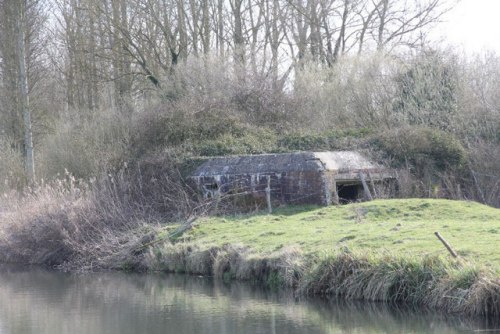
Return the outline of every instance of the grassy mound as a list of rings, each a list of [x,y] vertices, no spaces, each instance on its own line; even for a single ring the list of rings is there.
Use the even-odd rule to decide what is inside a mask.
[[[409,199],[405,200],[382,200],[339,207],[288,207],[279,209],[272,215],[250,215],[226,217],[209,217],[202,219],[189,231],[175,241],[155,244],[146,260],[151,269],[217,276],[223,279],[237,279],[258,281],[270,286],[289,286],[304,294],[329,294],[348,299],[378,301],[422,305],[452,313],[500,316],[500,274],[498,249],[498,232],[500,228],[500,210],[469,202],[438,200]],[[434,231],[440,231],[456,249],[460,257],[454,260],[434,235]]]
[[[211,244],[221,246],[228,243],[235,244],[242,244],[258,252],[269,253],[276,251],[285,246],[295,245],[300,247],[304,253],[314,253],[339,249],[348,249],[352,251],[399,254],[408,256],[447,255],[447,251],[433,233],[438,230],[465,261],[489,267],[500,272],[500,254],[497,250],[500,245],[500,210],[473,202],[421,199],[402,199],[400,200],[380,200],[337,207],[291,207],[279,209],[271,214],[203,218],[184,238],[202,244]]]

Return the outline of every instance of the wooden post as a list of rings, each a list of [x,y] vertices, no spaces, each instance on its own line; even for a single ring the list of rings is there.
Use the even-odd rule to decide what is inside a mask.
[[[267,175],[267,186],[265,190],[266,194],[266,197],[268,209],[269,214],[273,213],[272,212],[271,195],[271,190],[270,183],[271,179],[270,175]]]
[[[435,232],[436,237],[440,240],[447,249],[451,255],[455,258],[459,257],[458,256],[458,255],[452,248],[445,239],[441,236],[439,232]]]
[[[368,186],[366,182],[364,174],[361,171],[359,174],[360,180],[361,180],[365,195],[368,200],[373,200],[373,198],[371,194]]]
[[[373,196],[376,198],[378,198],[377,192],[375,186],[375,184],[372,177],[370,173],[368,171],[368,176],[373,192]]]
[[[218,210],[219,205],[221,197],[219,192],[217,191],[215,195],[215,202],[216,200],[215,207],[215,212],[219,211]]]

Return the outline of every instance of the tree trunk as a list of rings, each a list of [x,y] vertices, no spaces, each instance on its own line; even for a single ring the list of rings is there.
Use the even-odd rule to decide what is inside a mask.
[[[224,26],[223,5],[223,0],[218,0],[217,7],[217,21],[218,19],[217,26],[217,47],[219,52],[219,56],[223,58],[225,53],[224,52]]]
[[[29,94],[26,68],[25,31],[26,27],[25,12],[26,9],[24,0],[18,2],[18,16],[17,25],[18,31],[17,38],[18,60],[19,74],[18,72],[19,81],[20,107],[23,118],[24,132],[24,145],[25,167],[26,175],[30,184],[35,181],[35,174],[34,157],[32,133],[31,118],[31,113],[29,107]]]
[[[243,34],[242,27],[242,14],[241,12],[242,0],[235,0],[233,8],[234,30],[233,38],[234,44],[234,55],[235,63],[243,68],[245,67],[245,54]]]

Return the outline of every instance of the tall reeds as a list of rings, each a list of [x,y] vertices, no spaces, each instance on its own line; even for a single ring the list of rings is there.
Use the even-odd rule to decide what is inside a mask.
[[[447,313],[453,313],[496,317],[500,315],[500,279],[492,272],[456,261],[434,256],[420,257],[400,257],[389,255],[369,255],[355,254],[345,251],[329,254],[315,259],[302,253],[298,247],[288,247],[271,254],[258,254],[242,246],[228,245],[221,247],[202,247],[192,242],[175,244],[167,243],[151,251],[148,260],[148,266],[160,270],[195,274],[210,275],[223,280],[233,279],[254,281],[272,287],[286,287],[295,289],[297,295],[329,295],[343,299],[379,302],[422,307]]]
[[[48,265],[67,269],[116,268],[141,269],[142,245],[149,243],[157,232],[160,223],[176,222],[190,215],[195,207],[181,178],[170,167],[168,172],[161,168],[152,168],[145,165],[131,169],[125,168],[117,172],[103,175],[88,182],[76,180],[69,172],[64,179],[26,189],[23,193],[12,193],[10,197],[2,200],[3,206],[0,212],[0,261]]]

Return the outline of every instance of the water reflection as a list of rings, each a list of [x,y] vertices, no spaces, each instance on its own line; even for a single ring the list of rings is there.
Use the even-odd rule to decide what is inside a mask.
[[[79,275],[48,271],[37,268],[0,267],[0,334],[33,333],[205,333],[210,334],[241,333],[456,333],[471,330],[494,328],[495,324],[489,324],[484,320],[467,320],[452,317],[448,318],[435,314],[420,314],[407,310],[395,310],[381,304],[349,304],[325,300],[297,300],[287,292],[278,293],[241,283],[223,284],[204,278],[179,275],[154,275],[107,273]]]

